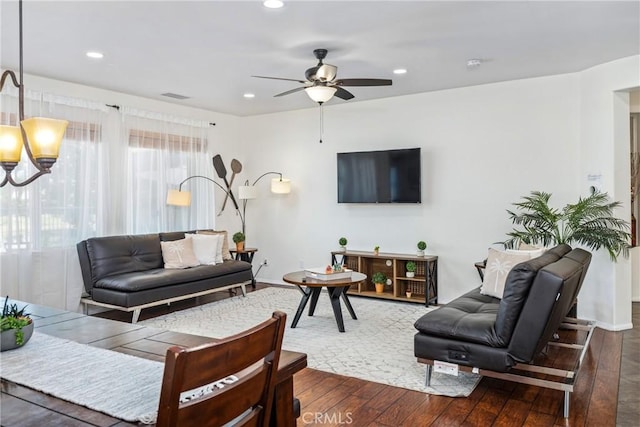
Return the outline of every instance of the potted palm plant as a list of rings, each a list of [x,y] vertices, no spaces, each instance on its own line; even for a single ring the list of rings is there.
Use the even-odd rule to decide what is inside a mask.
[[[513,223],[523,227],[506,234],[510,237],[504,242],[505,248],[517,248],[520,243],[550,245],[578,243],[586,246],[593,250],[603,248],[607,250],[612,261],[616,261],[621,252],[626,258],[628,256],[630,236],[629,229],[629,223],[613,216],[613,209],[620,206],[620,202],[610,202],[607,194],[596,191],[589,196],[584,198],[580,197],[576,204],[568,204],[560,210],[549,206],[550,193],[533,191],[530,196],[525,196],[521,202],[513,203],[521,212],[507,211]]]
[[[244,251],[245,235],[243,232],[236,232],[232,237],[233,242],[236,244],[236,248],[238,252]]]
[[[33,332],[33,322],[28,313],[25,313],[26,306],[19,308],[17,304],[8,305],[8,295],[5,300],[0,321],[0,351],[5,351],[20,347],[27,343],[31,337]]]
[[[384,291],[384,284],[385,286],[387,280],[387,276],[384,273],[380,272],[375,272],[372,276],[372,281],[375,285],[376,293],[383,293]]]

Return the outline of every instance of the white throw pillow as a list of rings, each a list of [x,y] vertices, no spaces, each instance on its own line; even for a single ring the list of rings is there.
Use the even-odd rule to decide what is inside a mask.
[[[186,238],[180,240],[161,242],[161,247],[164,264],[164,269],[180,269],[197,266],[200,264],[193,250],[192,239]]]
[[[503,294],[507,276],[510,270],[516,265],[520,263],[531,259],[530,254],[526,251],[515,251],[516,253],[506,251],[500,251],[492,248],[488,248],[488,256],[484,276],[483,284],[480,290],[481,294],[492,296],[501,299]]]
[[[222,235],[223,242],[222,243],[222,254],[223,260],[232,260],[233,258],[230,253],[229,248],[227,231],[221,230],[223,231],[217,231],[199,230],[196,234],[211,235]]]
[[[523,254],[528,255],[530,260],[531,259],[536,258],[542,255],[546,252],[546,248],[536,248],[532,249],[517,249],[519,250],[511,249],[507,249],[506,251],[507,253],[518,254]]]
[[[197,234],[191,233],[186,233],[184,237],[192,239],[194,253],[196,257],[201,265],[213,265],[223,262],[222,255],[222,235],[218,234],[214,235]]]

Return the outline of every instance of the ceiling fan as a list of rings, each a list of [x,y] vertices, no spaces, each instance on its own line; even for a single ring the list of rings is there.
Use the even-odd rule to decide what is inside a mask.
[[[287,95],[304,90],[313,101],[321,104],[331,99],[334,95],[339,98],[346,100],[354,98],[353,94],[344,88],[344,86],[383,86],[392,85],[392,80],[388,79],[360,78],[336,79],[337,73],[337,67],[333,65],[322,63],[328,54],[328,49],[316,49],[312,52],[319,61],[317,65],[306,70],[305,75],[306,80],[291,79],[285,78],[261,76],[254,76],[252,77],[299,82],[305,86],[300,87],[274,95],[278,97]]]

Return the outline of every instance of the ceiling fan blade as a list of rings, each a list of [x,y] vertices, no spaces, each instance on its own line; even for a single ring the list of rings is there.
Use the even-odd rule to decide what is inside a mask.
[[[283,96],[300,91],[305,89],[305,87],[301,87],[297,88],[290,90],[274,95],[274,97],[278,97]]]
[[[335,87],[336,91],[334,95],[335,96],[344,100],[348,100],[354,98],[354,95],[345,89],[340,87]]]
[[[305,81],[296,79],[280,78],[276,77],[260,76],[253,76],[251,77],[267,79],[281,80],[288,81],[292,81],[304,84],[304,83],[308,83]]]
[[[337,80],[332,84],[339,86],[383,86],[392,85],[392,80],[388,79],[383,79],[361,78],[356,78],[354,79],[341,79]]]

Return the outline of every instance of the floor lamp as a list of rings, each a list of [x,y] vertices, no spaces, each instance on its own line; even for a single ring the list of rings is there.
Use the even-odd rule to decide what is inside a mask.
[[[240,211],[238,204],[231,190],[228,190],[217,182],[210,178],[205,176],[195,175],[196,176],[191,176],[183,180],[179,185],[178,190],[173,189],[169,189],[167,195],[166,204],[176,206],[190,206],[191,202],[191,192],[187,191],[182,191],[182,186],[188,181],[195,178],[201,178],[211,182],[223,190],[228,195],[232,202],[241,221],[243,232],[244,233],[245,226],[244,213]]]
[[[242,202],[242,217],[246,219],[246,206],[248,200],[257,198],[257,190],[255,186],[262,178],[268,175],[277,175],[280,177],[271,179],[271,192],[278,194],[288,194],[291,190],[291,180],[289,179],[283,178],[282,173],[276,172],[267,172],[259,176],[251,185],[247,179],[243,186],[238,186],[238,197]],[[243,219],[243,233],[245,233],[245,225]]]

